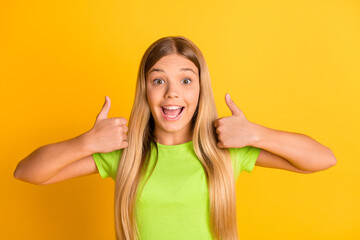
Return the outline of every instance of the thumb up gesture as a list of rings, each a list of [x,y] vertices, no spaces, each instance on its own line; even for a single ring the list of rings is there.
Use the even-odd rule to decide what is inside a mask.
[[[220,118],[214,121],[214,127],[216,128],[216,132],[218,136],[218,141],[217,146],[220,148],[239,148],[251,145],[255,137],[254,124],[248,121],[243,113],[236,105],[231,98],[229,94],[226,94],[225,99],[227,105],[232,112],[232,116]]]
[[[115,150],[124,148],[129,146],[128,145],[126,132],[128,132],[127,121],[124,117],[114,118],[108,118],[108,113],[111,105],[110,98],[106,96],[105,98],[105,102],[100,112],[97,116],[95,123],[93,127],[89,132],[91,137],[90,145],[93,152],[99,152],[103,153],[107,152],[111,152]]]

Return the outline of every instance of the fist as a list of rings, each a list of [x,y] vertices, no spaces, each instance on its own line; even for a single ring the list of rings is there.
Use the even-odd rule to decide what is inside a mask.
[[[252,142],[255,136],[254,134],[253,123],[249,122],[246,118],[242,111],[238,108],[232,100],[229,94],[226,94],[225,99],[227,105],[232,112],[232,116],[220,118],[214,121],[214,125],[218,138],[217,146],[220,148],[239,148],[251,145]]]
[[[112,118],[108,118],[108,113],[111,105],[110,98],[106,96],[105,98],[105,102],[100,112],[97,116],[95,123],[89,134],[91,139],[90,143],[93,152],[100,152],[102,153],[111,152],[115,150],[124,148],[128,146],[127,137],[126,133],[128,130],[127,124],[127,120],[122,117]]]

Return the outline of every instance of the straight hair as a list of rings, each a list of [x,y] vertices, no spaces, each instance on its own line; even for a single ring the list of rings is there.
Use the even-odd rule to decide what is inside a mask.
[[[199,102],[191,121],[193,148],[205,171],[209,190],[210,218],[210,225],[213,238],[219,240],[238,240],[236,209],[236,202],[235,181],[232,163],[228,148],[218,148],[217,143],[217,134],[213,123],[218,117],[207,64],[203,55],[197,46],[190,40],[182,36],[167,36],[159,39],[149,46],[142,57],[138,71],[135,98],[128,125],[128,147],[124,148],[120,158],[116,176],[114,206],[116,236],[117,240],[136,240],[140,237],[135,215],[136,198],[141,194],[142,189],[140,181],[148,169],[152,143],[158,150],[154,133],[154,119],[150,111],[146,93],[146,77],[152,66],[164,56],[172,54],[177,54],[186,58],[195,64],[199,72],[200,87]],[[150,177],[156,165],[156,164],[151,171]]]

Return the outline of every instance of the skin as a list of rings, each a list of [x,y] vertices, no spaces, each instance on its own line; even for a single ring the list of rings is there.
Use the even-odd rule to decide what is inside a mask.
[[[248,121],[242,111],[235,104],[228,95],[225,100],[233,115],[231,116],[220,118],[214,121],[214,125],[217,133],[219,142],[217,144],[219,148],[240,148],[246,146],[253,146],[261,149],[255,165],[266,167],[282,169],[302,173],[310,173],[326,169],[336,164],[336,158],[330,149],[316,141],[310,137],[303,134],[287,132],[268,128]],[[155,120],[155,135],[159,144],[170,145],[175,145],[184,143],[190,141],[192,135],[190,122],[198,103],[200,89],[199,84],[198,70],[194,64],[189,60],[179,55],[173,54],[161,58],[152,68],[162,69],[164,72],[156,71],[149,74],[147,81],[147,99],[153,116]],[[169,121],[163,118],[161,112],[161,106],[171,104],[185,106],[184,114],[178,121]],[[181,68],[192,68],[196,74],[190,71],[180,71]],[[187,78],[194,81],[189,84],[183,81]],[[156,79],[157,82],[152,82]]]
[[[155,128],[154,133],[158,143],[165,145],[176,145],[188,142],[192,140],[191,120],[198,104],[200,91],[199,72],[195,64],[183,56],[175,54],[171,54],[163,57],[151,68],[147,77],[146,82],[147,98],[152,115],[155,121]],[[174,105],[185,106],[181,118],[175,121],[166,120],[162,115],[162,109],[160,108],[165,105]],[[183,71],[182,68],[189,68],[193,70],[189,70]],[[156,70],[152,72],[153,69],[159,69],[163,71]]]
[[[256,161],[257,166],[282,169],[302,173],[310,173],[323,170],[335,165],[337,161],[332,151],[327,147],[321,144],[312,138],[303,134],[289,132],[268,128],[259,124],[253,123],[248,121],[242,111],[233,101],[228,94],[225,99],[227,105],[232,112],[232,116],[220,118],[214,121],[214,124],[219,141],[217,144],[219,148],[240,148],[246,146],[253,146],[261,149],[258,157]]]

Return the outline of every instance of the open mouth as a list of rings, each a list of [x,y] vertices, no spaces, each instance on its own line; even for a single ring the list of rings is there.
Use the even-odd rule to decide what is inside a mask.
[[[184,107],[183,107],[176,109],[166,109],[163,107],[161,107],[163,117],[168,120],[176,120],[180,118],[182,114],[184,109],[186,108]]]

